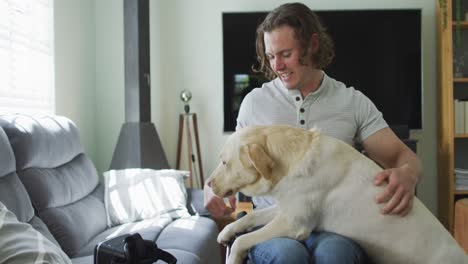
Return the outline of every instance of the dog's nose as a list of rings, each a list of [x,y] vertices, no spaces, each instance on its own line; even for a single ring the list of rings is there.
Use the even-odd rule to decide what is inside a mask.
[[[212,178],[210,177],[207,181],[206,183],[208,187],[209,186],[211,189]]]

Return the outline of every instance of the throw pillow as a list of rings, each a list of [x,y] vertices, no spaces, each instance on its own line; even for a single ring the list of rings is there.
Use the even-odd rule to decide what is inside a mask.
[[[0,201],[0,263],[59,263],[70,264],[72,263],[68,256],[57,246],[36,230],[29,224],[18,221],[16,216]]]
[[[190,216],[186,207],[187,195],[186,189],[184,183],[184,178],[189,176],[189,172],[169,169],[162,170],[144,169],[125,169],[121,170],[112,170],[104,172],[105,192],[105,204],[108,227],[156,217],[160,215],[168,215],[173,218],[185,217]]]

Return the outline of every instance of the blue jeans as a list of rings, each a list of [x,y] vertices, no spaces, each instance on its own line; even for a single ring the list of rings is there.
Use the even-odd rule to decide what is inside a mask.
[[[326,232],[313,232],[306,241],[302,242],[293,239],[285,238],[276,238],[259,244],[250,249],[248,255],[249,263],[261,264],[262,263],[314,263],[318,264],[325,263],[338,263],[342,264],[351,263],[368,263],[369,261],[366,254],[356,243],[349,239],[334,233]]]

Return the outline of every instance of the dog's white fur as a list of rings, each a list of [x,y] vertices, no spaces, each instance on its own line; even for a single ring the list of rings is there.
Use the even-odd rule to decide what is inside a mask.
[[[218,242],[225,244],[232,239],[235,234],[259,225],[266,225],[257,230],[238,237],[232,245],[228,263],[241,263],[246,256],[249,248],[261,242],[277,237],[287,237],[299,240],[307,239],[313,229],[330,231],[346,236],[357,242],[376,263],[452,263],[468,263],[465,253],[447,231],[420,201],[415,196],[412,210],[404,217],[380,214],[380,210],[383,205],[376,204],[375,198],[384,188],[373,185],[373,180],[381,168],[345,143],[312,130],[308,131],[301,129],[284,126],[259,126],[242,129],[232,134],[223,148],[220,158],[221,162],[208,180],[215,194],[224,197],[240,191],[249,196],[272,195],[277,202],[275,206],[255,211],[226,226],[218,236]]]

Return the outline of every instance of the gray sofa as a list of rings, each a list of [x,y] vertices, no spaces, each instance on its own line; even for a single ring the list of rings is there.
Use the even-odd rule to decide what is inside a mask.
[[[37,118],[24,115],[0,116],[0,201],[17,216],[19,221],[31,224],[35,229],[61,248],[71,258],[73,263],[93,263],[93,252],[96,244],[106,239],[128,233],[139,232],[143,237],[156,242],[159,247],[170,252],[178,259],[178,263],[221,263],[219,246],[216,241],[218,231],[215,222],[210,218],[199,216],[196,211],[203,211],[201,190],[188,190],[189,196],[188,203],[192,216],[188,218],[174,219],[167,217],[161,217],[109,228],[107,227],[103,188],[94,165],[84,152],[80,142],[77,128],[68,118],[58,116]]]

